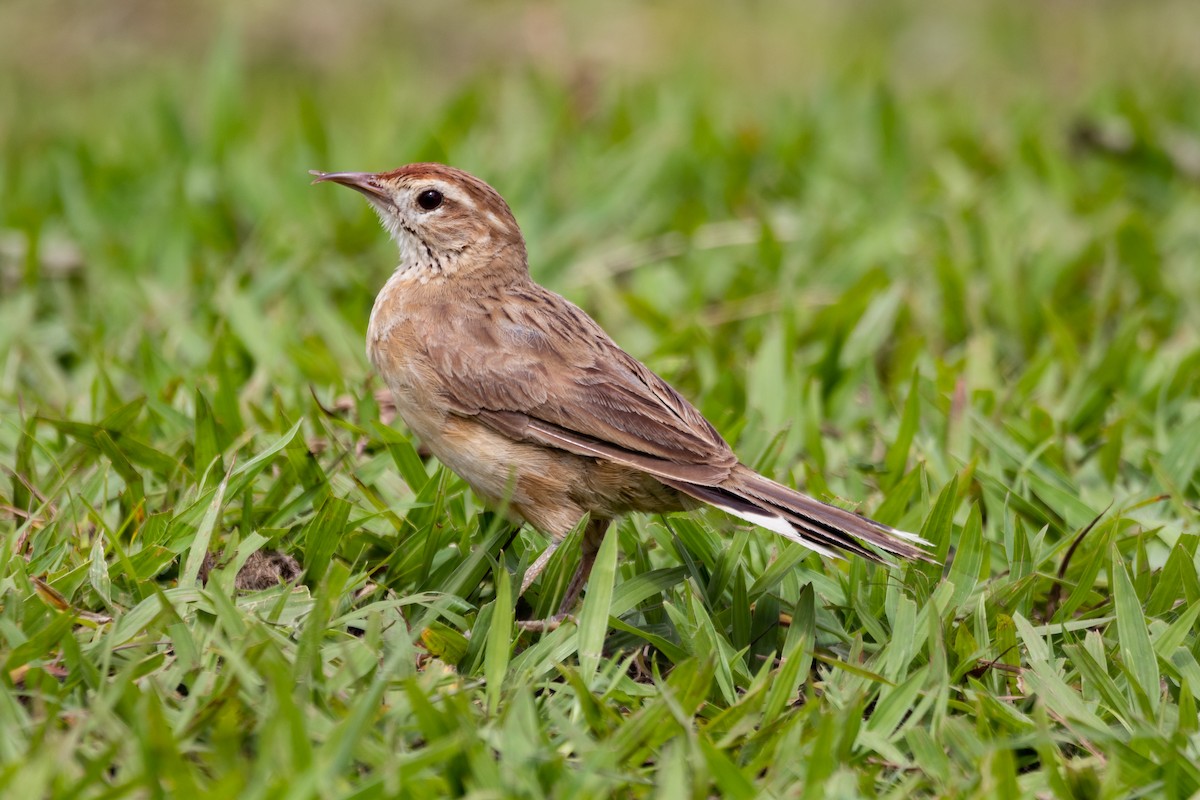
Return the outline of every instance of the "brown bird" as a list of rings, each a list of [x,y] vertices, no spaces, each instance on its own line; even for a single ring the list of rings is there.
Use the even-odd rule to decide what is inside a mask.
[[[588,514],[581,563],[566,592],[559,617],[570,610],[589,575],[600,541],[613,518],[630,511],[661,513],[689,509],[707,503],[830,557],[842,551],[882,562],[878,550],[909,559],[928,559],[920,538],[819,501],[762,476],[743,464],[713,426],[668,383],[624,351],[582,309],[531,280],[523,236],[507,203],[491,186],[463,171],[439,164],[417,163],[384,173],[313,173],[317,180],[339,183],[363,193],[400,249],[400,263],[378,295],[371,313],[367,341],[367,356],[393,392],[398,414],[439,460],[466,480],[478,494],[552,537],[551,545],[526,571],[521,591],[528,589],[566,535]]]

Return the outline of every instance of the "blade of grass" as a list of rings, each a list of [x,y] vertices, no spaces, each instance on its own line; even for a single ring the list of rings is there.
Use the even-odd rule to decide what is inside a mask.
[[[488,631],[486,649],[484,657],[484,676],[486,683],[486,693],[487,707],[489,715],[495,715],[498,711],[511,651],[512,641],[513,614],[511,580],[508,571],[498,562],[493,570],[496,588],[496,598],[493,604],[492,617]]]
[[[614,527],[610,526],[598,551],[588,584],[588,588],[579,617],[579,648],[580,676],[586,685],[591,685],[601,657],[612,603],[616,571],[618,536]]]
[[[1156,652],[1152,645],[1141,603],[1134,590],[1132,580],[1114,543],[1112,550],[1114,604],[1116,612],[1117,635],[1122,659],[1134,677],[1140,692],[1148,701],[1153,712],[1157,712],[1161,696],[1160,675]]]

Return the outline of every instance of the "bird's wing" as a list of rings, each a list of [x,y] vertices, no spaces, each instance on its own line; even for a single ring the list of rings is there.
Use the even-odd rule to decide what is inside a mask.
[[[671,386],[617,346],[582,310],[552,292],[532,284],[505,290],[498,303],[470,310],[459,308],[426,338],[425,346],[444,397],[455,413],[471,416],[512,437],[625,464],[662,477],[714,485],[727,477],[738,459],[711,424]]]

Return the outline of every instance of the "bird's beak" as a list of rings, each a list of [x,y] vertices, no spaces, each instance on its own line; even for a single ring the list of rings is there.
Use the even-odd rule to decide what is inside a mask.
[[[346,172],[328,173],[310,169],[310,174],[316,176],[312,183],[314,184],[327,181],[337,183],[354,189],[365,195],[369,200],[390,204],[391,198],[380,183],[376,174],[361,172]]]

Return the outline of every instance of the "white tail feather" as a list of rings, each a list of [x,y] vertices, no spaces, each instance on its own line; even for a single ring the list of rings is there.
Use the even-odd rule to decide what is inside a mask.
[[[888,527],[887,532],[891,535],[927,547],[931,547],[932,543],[926,540],[919,535]]]
[[[781,535],[788,539],[799,543],[823,556],[839,559],[843,557],[837,552],[816,543],[805,537],[792,525],[781,517],[739,510],[728,506],[715,503],[710,503],[715,507],[746,521]]]

